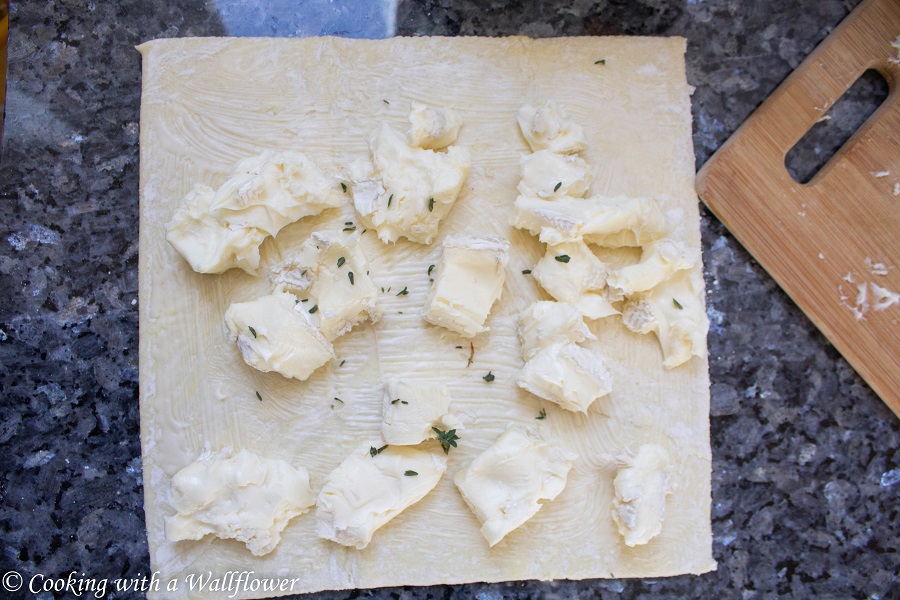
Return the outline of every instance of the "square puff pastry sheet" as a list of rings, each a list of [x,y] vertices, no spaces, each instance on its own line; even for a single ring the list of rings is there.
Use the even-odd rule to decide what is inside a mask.
[[[530,276],[521,275],[545,253],[537,238],[509,227],[520,177],[519,158],[530,150],[518,129],[515,113],[522,104],[554,99],[585,129],[594,193],[666,197],[667,216],[679,225],[672,236],[697,249],[700,244],[689,96],[682,38],[583,37],[535,40],[518,38],[397,38],[380,41],[335,39],[169,39],[143,43],[140,188],[140,405],[146,516],[152,569],[166,582],[178,578],[178,592],[149,593],[151,598],[205,596],[186,589],[186,575],[252,570],[255,578],[300,577],[293,593],[332,589],[530,579],[647,577],[706,572],[716,567],[711,555],[708,361],[695,357],[686,365],[666,371],[656,337],[632,334],[614,317],[590,324],[613,375],[614,391],[583,415],[559,410],[515,386],[522,363],[516,333],[518,313],[545,295]],[[473,169],[435,244],[381,244],[370,231],[361,240],[376,286],[392,289],[378,300],[385,313],[378,325],[364,324],[335,342],[336,358],[304,383],[248,368],[227,338],[222,318],[229,305],[271,293],[271,282],[234,269],[222,275],[198,275],[165,240],[164,225],[196,181],[219,186],[237,160],[271,149],[302,150],[330,174],[344,177],[352,160],[368,155],[367,139],[383,120],[404,132],[411,101],[454,107],[465,121],[458,142],[471,150]],[[383,381],[390,379],[446,383],[465,428],[437,489],[382,528],[365,550],[348,549],[317,537],[312,513],[292,519],[273,553],[255,558],[238,542],[217,539],[172,543],[165,539],[164,518],[174,513],[169,501],[171,476],[199,456],[204,446],[242,448],[309,469],[313,491],[359,442],[380,433]],[[490,446],[511,422],[540,426],[543,436],[579,455],[562,494],[492,549],[479,534],[479,524],[452,484],[456,471]],[[509,270],[502,298],[488,318],[489,334],[477,338],[471,367],[468,341],[424,322],[419,315],[429,286],[427,268],[435,262],[445,235],[495,235],[510,240]],[[644,547],[628,548],[611,518],[616,458],[650,441],[666,448],[675,463],[663,532]],[[288,227],[262,245],[262,265],[269,267],[298,249],[313,230],[340,229],[345,221],[359,222],[348,196],[342,206]],[[497,377],[491,384],[481,379],[489,370]],[[546,406],[546,420],[534,418]]]

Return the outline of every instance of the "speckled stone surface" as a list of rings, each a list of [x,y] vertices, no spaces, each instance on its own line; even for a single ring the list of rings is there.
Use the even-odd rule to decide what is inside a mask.
[[[14,2],[11,17],[9,83],[0,178],[0,488],[0,574],[15,569],[28,581],[36,574],[55,578],[76,570],[96,579],[148,575],[149,563],[143,519],[137,383],[137,216],[140,61],[132,46],[155,37],[225,35],[237,9],[249,10],[242,31],[288,33],[303,31],[255,8],[256,2],[183,0],[111,1]],[[316,598],[566,598],[709,597],[900,598],[900,514],[900,423],[714,217],[704,212],[702,227],[709,296],[712,405],[714,555],[720,567],[712,574],[653,580],[537,582],[326,593]],[[486,1],[402,0],[396,21],[399,35],[682,35],[688,38],[688,80],[697,88],[693,97],[695,152],[699,166],[857,2],[818,0],[742,2],[738,0]],[[143,597],[140,593],[114,593],[109,598]],[[858,103],[862,107],[874,91],[864,89]]]

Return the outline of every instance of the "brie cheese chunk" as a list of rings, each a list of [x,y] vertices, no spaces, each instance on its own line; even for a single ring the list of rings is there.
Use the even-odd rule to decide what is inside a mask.
[[[623,308],[622,317],[624,325],[633,332],[644,334],[654,332],[657,336],[664,355],[664,368],[673,368],[690,360],[692,356],[705,357],[707,353],[707,335],[709,324],[702,299],[703,281],[700,273],[693,269],[676,272],[667,280],[644,293],[637,294],[629,298]]]
[[[450,396],[445,386],[438,384],[415,384],[394,380],[386,383],[383,404],[382,436],[385,442],[391,445],[414,445],[435,437],[434,427],[457,427],[458,422],[454,419],[444,419],[448,416]]]
[[[423,318],[434,325],[438,325],[467,337],[472,337],[488,329],[485,322],[495,302],[500,299],[505,281],[509,242],[494,236],[448,236],[443,241],[442,254],[434,274],[434,282],[426,298]]]
[[[368,545],[375,531],[387,523],[405,509],[421,499],[436,486],[447,467],[447,456],[439,450],[425,450],[410,446],[384,446],[380,440],[360,445],[336,468],[328,475],[317,499],[316,530],[319,536],[346,546],[362,549]]]
[[[642,246],[666,236],[668,230],[668,224],[658,201],[650,198],[618,196],[614,197],[595,196],[585,199],[560,197],[550,200],[537,197],[521,195],[516,199],[513,226],[538,236],[541,242],[552,245],[566,242],[583,240],[590,243],[610,248]]]
[[[206,186],[197,186],[184,198],[167,226],[167,240],[198,272],[219,273],[236,266],[254,275],[259,262],[258,248],[266,236],[274,236],[285,226],[307,216],[317,215],[325,209],[340,206],[340,196],[336,181],[325,175],[313,161],[301,153],[288,151],[279,152],[267,151],[257,156],[239,161],[228,179],[215,191]]]
[[[354,205],[366,227],[377,231],[378,237],[384,242],[396,242],[401,236],[418,243],[430,244],[436,236],[440,222],[446,217],[459,194],[470,169],[470,154],[465,148],[451,146],[444,152],[412,147],[386,123],[382,123],[380,130],[371,143],[372,163],[355,163],[351,169],[351,187]]]
[[[351,330],[355,326],[368,320],[376,323],[382,315],[377,305],[378,291],[373,279],[369,275],[369,264],[359,244],[359,234],[340,231],[319,231],[312,233],[297,253],[271,268],[271,275],[277,291],[285,291],[305,300],[305,310],[317,306],[317,311],[311,316],[314,322],[317,318],[320,330],[327,340],[332,341]]]
[[[255,275],[260,260],[259,247],[267,236],[266,232],[256,228],[232,228],[222,223],[209,212],[215,191],[207,185],[195,184],[194,188],[184,197],[172,218],[166,226],[166,241],[186,259],[193,270],[200,273],[221,273],[231,268],[236,267]]]
[[[546,443],[535,429],[512,427],[498,438],[496,442],[455,475],[454,481],[464,500],[481,524],[481,532],[490,546],[494,546],[508,534],[534,516],[544,504],[556,498],[565,488],[568,473],[577,455]]]
[[[612,516],[626,545],[631,547],[644,544],[660,533],[665,516],[666,496],[669,492],[669,478],[671,467],[669,454],[662,446],[655,444],[645,444],[640,447],[634,457],[627,458],[619,468],[614,480],[615,497],[613,501]]]
[[[675,272],[692,268],[698,261],[700,257],[699,252],[695,249],[690,249],[680,243],[668,239],[664,239],[644,247],[639,262],[635,264],[622,267],[610,273],[606,280],[613,293],[619,295],[628,295],[649,290],[666,280]]]
[[[304,304],[298,303],[296,298],[288,293],[274,293],[249,302],[232,304],[226,312],[225,321],[232,340],[236,341],[245,362],[250,366],[263,372],[275,371],[286,377],[305,380],[316,370],[334,357],[332,345],[312,322]]]
[[[410,127],[409,138],[410,145],[425,149],[438,150],[455,143],[462,125],[462,120],[455,111],[448,109],[435,109],[414,101],[411,105],[411,110],[409,116]]]
[[[308,471],[302,467],[294,467],[284,460],[261,457],[245,449],[233,453],[227,448],[211,454],[207,448],[198,460],[178,471],[172,478],[171,504],[177,514],[165,518],[166,537],[169,541],[198,540],[209,534],[224,539],[234,539],[244,543],[253,555],[262,556],[272,551],[280,541],[280,535],[292,518],[308,512],[315,503],[315,496],[310,488]]]
[[[520,163],[522,179],[518,186],[518,190],[521,195],[542,198],[553,198],[566,196],[574,198],[583,198],[588,191],[592,178],[584,159],[577,155],[565,155],[545,150],[540,150],[522,157]]]
[[[518,386],[539,397],[557,404],[566,410],[585,413],[594,401],[612,392],[612,377],[605,365],[603,356],[597,352],[570,341],[560,341],[541,349],[527,361],[518,376],[516,382]]]
[[[518,111],[517,116],[520,129],[533,152],[546,149],[556,153],[565,154],[577,153],[586,149],[586,141],[582,128],[577,124],[552,100],[535,106],[528,104],[521,107]]]
[[[578,241],[548,246],[544,257],[533,267],[532,274],[544,290],[556,300],[574,305],[587,319],[598,319],[620,313],[612,305],[606,289],[608,271],[606,267],[593,253],[584,242]]]
[[[559,342],[571,342],[578,343],[588,340],[596,339],[584,322],[581,312],[573,305],[565,302],[539,301],[526,308],[520,315],[518,333],[522,348],[523,359],[527,361],[532,358],[542,349]]]

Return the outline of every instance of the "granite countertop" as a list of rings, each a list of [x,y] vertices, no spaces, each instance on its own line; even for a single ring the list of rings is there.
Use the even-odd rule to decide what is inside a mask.
[[[141,71],[135,44],[158,37],[214,35],[296,35],[326,33],[363,36],[400,35],[682,35],[688,39],[687,76],[693,86],[694,144],[699,167],[812,48],[858,3],[854,0],[740,1],[734,0],[537,1],[401,0],[395,22],[391,10],[350,11],[344,2],[305,0],[278,19],[240,0],[121,1],[57,0],[13,3],[10,22],[9,79],[0,179],[0,412],[2,550],[0,572],[55,577],[74,571],[98,578],[141,577],[150,571],[143,515],[138,406],[138,145]],[[665,579],[527,582],[325,593],[316,598],[388,598],[759,597],[899,597],[900,422],[714,217],[703,210],[702,229],[710,319],[711,410],[714,555],[720,567],[714,573]],[[860,106],[879,90],[864,88]]]

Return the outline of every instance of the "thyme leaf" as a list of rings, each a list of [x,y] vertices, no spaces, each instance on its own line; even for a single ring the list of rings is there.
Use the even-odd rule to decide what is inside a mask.
[[[555,259],[559,262],[565,263],[569,263],[570,259],[570,255],[563,254],[555,257]]]
[[[448,454],[451,447],[458,448],[456,440],[461,439],[456,434],[456,430],[452,429],[448,431],[441,430],[436,427],[432,427],[433,431],[437,434],[437,438],[446,454]]]
[[[253,336],[255,338],[257,338],[257,334],[255,330],[252,326],[248,326],[248,328],[250,332]]]

